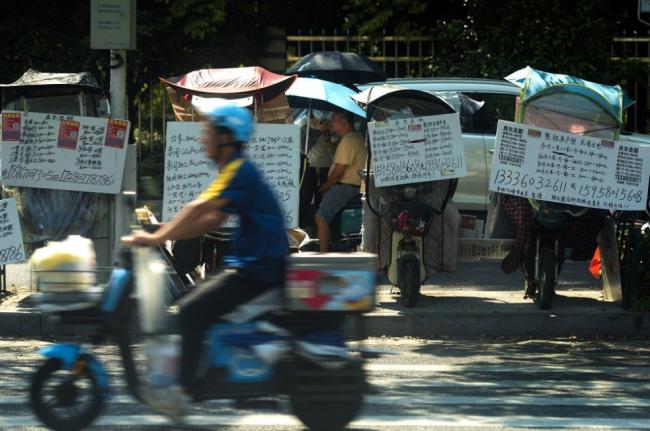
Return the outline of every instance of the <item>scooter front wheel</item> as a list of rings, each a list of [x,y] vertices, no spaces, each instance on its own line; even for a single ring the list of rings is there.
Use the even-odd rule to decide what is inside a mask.
[[[556,273],[556,262],[557,258],[552,249],[548,248],[541,249],[540,279],[536,301],[540,309],[546,310],[551,307],[555,295]]]
[[[94,375],[88,367],[84,366],[71,370],[66,370],[61,360],[52,358],[45,361],[33,377],[30,390],[30,402],[35,415],[49,428],[59,431],[74,431],[83,429],[92,423],[100,414],[104,404],[104,398]],[[79,357],[79,361],[83,361],[83,357]]]

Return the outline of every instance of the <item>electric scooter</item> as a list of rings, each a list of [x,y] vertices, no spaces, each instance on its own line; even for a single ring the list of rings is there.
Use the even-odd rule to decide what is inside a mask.
[[[225,316],[208,331],[205,339],[202,365],[197,372],[204,384],[192,394],[194,401],[214,399],[252,399],[264,396],[287,395],[293,412],[311,430],[337,430],[343,428],[360,412],[367,384],[363,368],[364,354],[346,347],[342,327],[345,317],[360,311],[333,311],[312,307],[311,294],[317,295],[321,305],[324,294],[335,295],[332,289],[343,288],[345,283],[333,286],[325,282],[333,277],[325,277],[320,284],[315,278],[313,289],[304,289],[306,280],[290,282],[302,273],[297,269],[292,276],[290,268],[286,289],[274,289],[257,297]],[[135,400],[142,401],[145,381],[137,369],[133,351],[133,316],[161,298],[143,298],[137,295],[136,284],[156,279],[155,274],[148,276],[146,269],[135,269],[133,262],[143,261],[137,254],[151,249],[121,249],[120,265],[113,269],[108,284],[77,293],[47,294],[36,299],[44,310],[64,324],[93,325],[96,329],[92,344],[99,344],[111,339],[118,347],[129,393]],[[37,417],[48,427],[55,430],[79,430],[92,424],[111,397],[110,377],[100,359],[88,347],[74,343],[59,343],[44,348],[39,352],[47,359],[33,375],[30,390],[30,404]],[[349,286],[372,295],[374,307],[375,280],[373,276],[355,278],[357,285]],[[163,292],[164,288],[149,290]],[[307,271],[312,279],[314,271]],[[155,255],[149,252],[145,259]]]

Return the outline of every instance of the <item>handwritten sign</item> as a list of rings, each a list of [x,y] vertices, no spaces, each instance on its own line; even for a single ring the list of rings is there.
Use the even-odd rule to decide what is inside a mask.
[[[618,142],[535,127],[499,120],[489,187],[492,191],[540,200],[601,209],[632,210],[643,210],[646,205],[650,164],[650,147],[628,142]]]
[[[371,151],[371,160],[377,187],[414,183],[456,178],[467,176],[458,114],[441,115],[392,120],[368,123]]]
[[[201,142],[202,124],[197,122],[168,122],[164,180],[163,204],[162,219],[168,222],[186,204],[192,201],[213,181],[217,174],[215,163],[205,157]],[[255,163],[271,186],[283,208],[286,227],[296,227],[298,222],[299,178],[300,157],[299,152],[299,128],[293,125],[257,124],[255,134],[245,147],[246,155]]]
[[[3,111],[2,116],[2,178],[5,185],[89,192],[116,194],[120,191],[130,127],[127,121],[91,117],[69,116],[28,112]]]
[[[168,122],[167,127],[165,157],[162,217],[164,221],[169,221],[188,203],[195,199],[216,177],[217,171],[215,163],[205,157],[205,153],[200,140],[202,132],[201,123],[193,122]]]
[[[22,240],[22,234],[16,206],[16,202],[13,197],[8,199],[0,200],[0,265],[2,265],[25,260],[25,255]]]

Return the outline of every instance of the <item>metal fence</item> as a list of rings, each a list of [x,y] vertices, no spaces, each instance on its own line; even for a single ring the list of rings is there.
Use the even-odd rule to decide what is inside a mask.
[[[376,38],[347,34],[315,34],[311,29],[308,34],[286,35],[286,62],[288,67],[308,53],[327,50],[350,51],[362,53],[380,65],[389,77],[414,77],[431,76],[431,61],[436,51],[436,41],[431,37],[413,37],[384,35]],[[154,172],[164,153],[166,123],[174,118],[163,85],[156,80],[144,84],[144,89],[137,97],[134,103],[133,134],[135,142],[138,146],[138,159],[145,174],[149,168]],[[634,60],[650,65],[650,35],[646,36],[623,36],[614,38],[611,48],[611,58],[617,61]],[[637,80],[627,85],[626,90],[637,103],[629,110],[628,128],[635,131],[646,132],[650,81],[650,73],[645,80]]]
[[[628,93],[636,102],[628,111],[628,117],[627,128],[632,131],[648,133],[648,104],[650,93],[650,73],[646,72],[644,80],[637,79],[629,83],[625,86]],[[624,36],[615,37],[611,46],[611,59],[615,61],[635,61],[646,65],[650,65],[650,35],[646,36]]]
[[[384,35],[380,37],[357,36],[347,33],[343,35],[325,35],[323,30],[319,36],[310,29],[309,34],[288,35],[286,39],[287,59],[287,68],[301,57],[312,52],[323,51],[351,51],[366,55],[381,66],[388,77],[419,77],[431,75],[431,60],[435,53],[435,40],[431,37],[409,36],[392,36]]]

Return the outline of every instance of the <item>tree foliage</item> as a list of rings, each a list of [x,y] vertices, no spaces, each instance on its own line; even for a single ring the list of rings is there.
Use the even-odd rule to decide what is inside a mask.
[[[318,2],[256,0],[248,1],[220,0],[209,1],[138,0],[137,50],[128,52],[130,95],[136,98],[146,85],[160,76],[173,76],[204,67],[229,67],[255,64],[268,42],[266,28],[271,25],[287,29],[288,34],[309,28],[378,36],[385,34],[433,36],[436,42],[429,70],[434,75],[479,76],[498,78],[528,64],[548,71],[569,73],[600,82],[618,82],[648,73],[645,65],[610,62],[610,49],[613,37],[625,30],[640,29],[634,19],[636,0],[523,0],[516,2],[497,0],[328,0]],[[0,34],[5,42],[0,53],[0,82],[12,82],[30,67],[46,71],[71,71],[90,70],[108,87],[108,52],[89,50],[89,0],[69,0],[64,3],[41,0],[24,0],[4,4]]]

